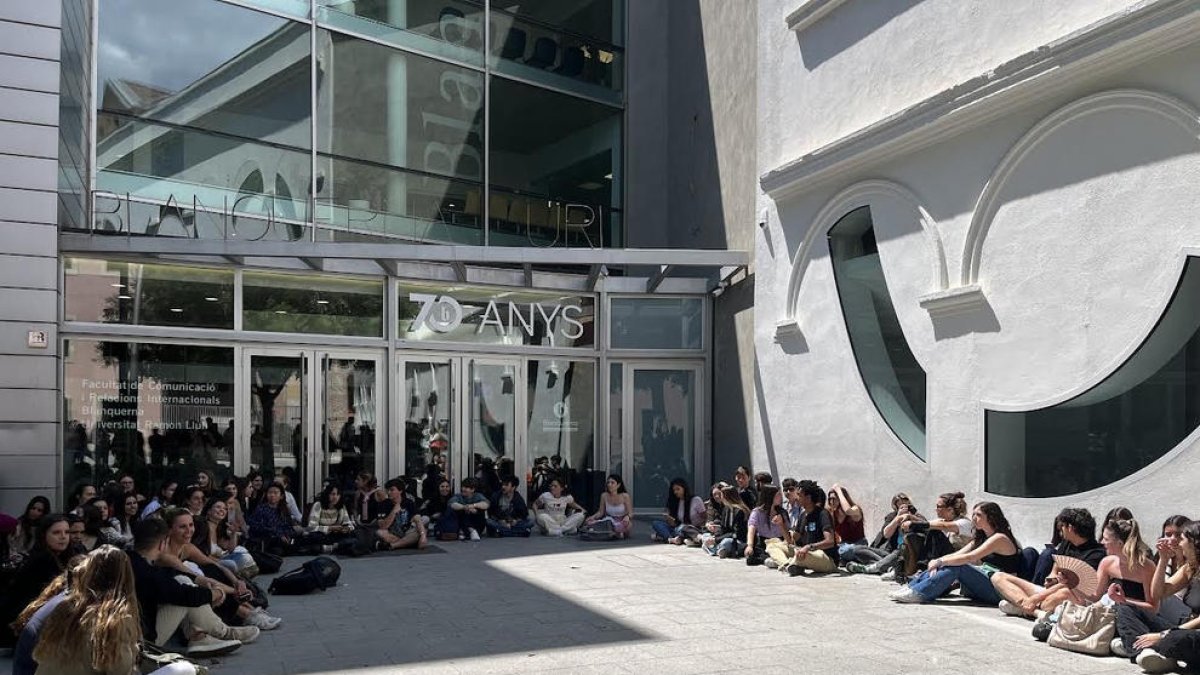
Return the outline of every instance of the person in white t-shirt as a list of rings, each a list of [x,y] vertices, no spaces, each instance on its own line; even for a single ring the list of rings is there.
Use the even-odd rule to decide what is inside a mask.
[[[939,494],[935,506],[936,517],[926,522],[915,521],[903,523],[901,527],[905,534],[903,558],[905,562],[898,582],[916,573],[922,561],[928,561],[953,553],[974,540],[975,526],[967,515],[967,504],[963,492]]]
[[[572,496],[563,494],[563,486],[559,479],[553,479],[549,485],[549,491],[543,493],[533,502],[532,507],[538,527],[545,534],[551,536],[561,536],[575,533],[583,522],[585,515],[582,508],[575,501]]]

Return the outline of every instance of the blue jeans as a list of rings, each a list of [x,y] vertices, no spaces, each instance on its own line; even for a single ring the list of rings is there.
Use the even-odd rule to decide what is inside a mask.
[[[503,525],[499,520],[489,517],[486,522],[489,528],[501,537],[512,537],[517,536],[524,537],[528,537],[534,525],[534,518],[528,517],[522,521],[518,521],[510,526]]]
[[[664,521],[655,519],[652,523],[652,529],[656,535],[665,540],[682,534],[683,524],[673,527]]]
[[[924,602],[930,602],[947,593],[955,581],[959,582],[962,595],[983,603],[997,606],[1002,598],[993,587],[989,577],[979,567],[972,565],[959,565],[961,566],[940,567],[932,573],[924,571],[909,583],[909,587],[921,595]]]
[[[837,550],[837,558],[836,562],[843,564],[856,560],[854,555],[855,549],[861,546],[866,546],[866,539],[854,542],[844,542],[838,545]]]

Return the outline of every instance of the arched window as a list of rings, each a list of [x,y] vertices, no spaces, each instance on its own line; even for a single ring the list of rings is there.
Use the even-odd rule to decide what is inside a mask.
[[[920,459],[925,459],[926,374],[916,360],[904,335],[891,299],[880,261],[870,208],[863,206],[845,215],[829,230],[828,239],[835,280],[854,357],[869,396],[885,421],[900,440]]]
[[[1200,424],[1200,259],[1189,257],[1173,297],[1153,330],[1135,352],[1109,376],[1088,391],[1056,405],[1024,412],[986,411],[986,489],[991,493],[1019,497],[1053,497],[1095,489],[1125,477],[1156,461],[1187,438]]]

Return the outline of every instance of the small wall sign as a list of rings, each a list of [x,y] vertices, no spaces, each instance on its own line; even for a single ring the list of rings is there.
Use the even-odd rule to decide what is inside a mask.
[[[49,339],[48,331],[34,330],[29,330],[27,336],[27,347],[35,349],[45,349],[48,347]]]

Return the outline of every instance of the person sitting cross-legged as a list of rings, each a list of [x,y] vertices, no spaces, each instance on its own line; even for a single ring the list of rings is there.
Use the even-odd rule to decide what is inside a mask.
[[[469,539],[476,542],[480,539],[480,532],[486,529],[486,515],[490,506],[489,499],[479,492],[479,480],[469,477],[462,480],[460,493],[450,499],[447,511],[441,524],[442,532],[458,532],[460,540]]]
[[[1181,538],[1165,537],[1159,539],[1156,546],[1159,556],[1152,584],[1152,596],[1161,600],[1181,593],[1185,609],[1169,617],[1161,611],[1156,614],[1129,603],[1118,605],[1116,623],[1121,649],[1113,642],[1114,652],[1129,657],[1147,672],[1167,672],[1176,668],[1181,660],[1193,667],[1200,664],[1200,522],[1192,521],[1183,526]],[[1168,578],[1166,571],[1168,566],[1180,559],[1184,560]]]
[[[801,480],[798,485],[800,503],[804,511],[799,527],[795,533],[793,558],[783,569],[791,576],[799,576],[806,569],[819,573],[828,573],[837,570],[837,543],[832,516],[826,508],[826,494],[815,481]]]
[[[893,496],[891,503],[893,510],[885,516],[883,525],[869,546],[857,546],[850,550],[848,555],[852,560],[845,565],[848,571],[858,574],[887,574],[894,577],[896,567],[900,565],[906,533],[902,527],[904,523],[917,522],[925,522],[924,518],[911,503],[910,497],[902,492]]]
[[[1068,599],[1086,605],[1088,600],[1080,597],[1076,591],[1059,582],[1060,578],[1056,569],[1049,574],[1046,585],[1039,585],[1021,578],[1015,574],[999,572],[990,577],[993,586],[1003,599],[999,603],[1000,609],[1006,614],[1031,618],[1039,612],[1050,612]],[[1060,541],[1053,548],[1054,554],[1080,559],[1096,570],[1105,556],[1105,548],[1095,540],[1095,518],[1084,508],[1067,508],[1062,510],[1056,519]]]
[[[534,521],[524,500],[518,492],[519,481],[515,476],[507,475],[501,479],[501,488],[491,501],[486,522],[489,532],[495,536],[504,537],[520,536],[529,537]]]
[[[376,523],[377,546],[383,550],[392,550],[415,547],[423,550],[428,544],[428,537],[424,524],[416,515],[416,507],[414,501],[406,495],[406,486],[403,480],[398,478],[387,481],[385,485],[390,502],[390,508],[385,516]]]
[[[932,602],[949,591],[955,582],[959,583],[962,595],[993,606],[999,603],[1000,597],[991,584],[985,565],[996,570],[1012,573],[1018,572],[1021,564],[1021,549],[999,505],[987,501],[978,503],[971,513],[974,531],[974,538],[957,551],[931,560],[926,569],[902,588],[888,595],[892,600],[904,603]]]
[[[564,494],[564,487],[560,478],[555,477],[549,481],[548,491],[541,494],[532,504],[535,517],[535,521],[543,534],[550,536],[561,536],[575,533],[585,520],[585,513],[582,507],[577,504],[571,495]]]

